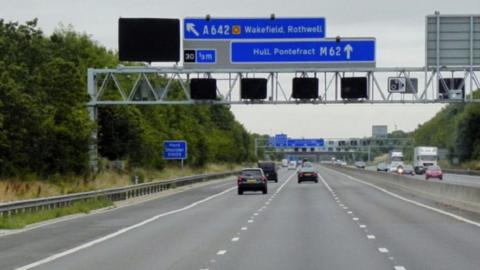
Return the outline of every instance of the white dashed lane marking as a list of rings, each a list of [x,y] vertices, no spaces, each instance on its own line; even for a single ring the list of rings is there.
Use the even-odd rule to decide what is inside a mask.
[[[235,237],[230,240],[233,242],[237,242],[239,239],[239,237]]]
[[[245,227],[242,227],[241,230],[247,230],[249,228]]]
[[[394,266],[394,269],[397,270],[406,270],[406,268],[402,266]]]
[[[353,221],[358,221],[360,219],[356,217],[355,217],[351,219],[355,220]]]
[[[225,250],[219,250],[217,253],[217,255],[222,255],[226,254],[227,251]]]
[[[373,235],[367,235],[367,238],[370,239],[375,239],[375,236]]]
[[[366,225],[360,224],[359,227],[362,228],[366,228]]]
[[[253,223],[253,220],[248,220],[248,223]]]
[[[389,252],[387,248],[378,248],[379,252],[384,253],[388,253]]]

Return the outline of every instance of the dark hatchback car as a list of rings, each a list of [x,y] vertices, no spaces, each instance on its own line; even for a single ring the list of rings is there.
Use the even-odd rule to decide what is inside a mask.
[[[298,183],[300,183],[306,181],[312,181],[316,183],[318,183],[318,176],[317,172],[313,166],[313,164],[309,162],[305,162],[300,168],[298,171],[297,175],[298,179]]]
[[[278,182],[278,177],[276,169],[276,164],[273,162],[259,162],[258,165],[258,167],[262,169],[264,173],[268,180],[272,180],[276,182]]]
[[[244,191],[262,191],[264,195],[268,193],[268,181],[261,168],[248,168],[241,171],[237,181],[238,185],[238,195],[242,195]]]

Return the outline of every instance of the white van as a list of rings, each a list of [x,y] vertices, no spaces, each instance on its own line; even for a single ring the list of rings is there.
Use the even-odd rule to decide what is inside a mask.
[[[290,161],[289,165],[288,166],[288,170],[295,170],[296,168],[296,164],[297,166],[296,161]]]

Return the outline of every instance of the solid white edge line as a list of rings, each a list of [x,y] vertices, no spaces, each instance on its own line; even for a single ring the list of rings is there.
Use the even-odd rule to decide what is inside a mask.
[[[395,193],[389,191],[376,185],[369,183],[359,179],[340,172],[330,169],[326,169],[342,175],[354,181],[358,182],[376,189],[385,193],[391,196],[401,200],[415,205],[435,212],[448,216],[455,219],[475,226],[480,228],[480,223],[468,219],[449,212],[432,207],[413,200],[408,199],[402,196]]]
[[[158,219],[167,216],[181,212],[187,210],[207,201],[225,194],[237,188],[237,186],[234,186],[223,191],[219,193],[215,194],[186,206],[181,208],[163,213],[138,223],[122,229],[118,231],[96,239],[92,241],[88,242],[76,247],[50,256],[45,258],[21,267],[15,268],[15,270],[28,270],[53,261],[66,256],[95,245],[108,240],[116,237],[134,229],[141,227]],[[277,194],[291,179],[295,174],[295,172],[287,178],[287,179],[276,191]]]
[[[102,237],[96,239],[73,248],[50,256],[32,263],[16,268],[16,270],[27,270],[53,261],[66,256],[108,240],[116,237],[137,228],[141,227],[158,219],[167,216],[181,212],[192,208],[200,204],[225,194],[237,188],[238,187],[234,186],[223,191],[219,193],[215,194],[186,206],[175,210],[170,211],[160,214],[136,224],[126,227],[115,232]]]

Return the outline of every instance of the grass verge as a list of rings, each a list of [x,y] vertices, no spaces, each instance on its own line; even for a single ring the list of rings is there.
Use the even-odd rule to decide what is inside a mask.
[[[93,210],[102,208],[107,207],[114,204],[109,200],[103,199],[88,199],[90,200],[75,202],[70,206],[62,208],[58,208],[30,213],[24,213],[13,215],[6,217],[0,217],[0,229],[19,229],[23,228],[27,225],[43,221],[69,215],[80,213],[88,213]]]
[[[162,170],[138,168],[130,170],[103,170],[91,177],[87,178],[80,176],[58,175],[54,176],[49,179],[41,179],[34,175],[22,178],[0,179],[0,202],[5,202],[28,199],[45,197],[83,192],[109,188],[126,186],[133,184],[132,180],[135,175],[139,176],[141,183],[193,175],[237,170],[248,164],[209,164],[201,168],[186,167],[182,169],[171,164]]]

